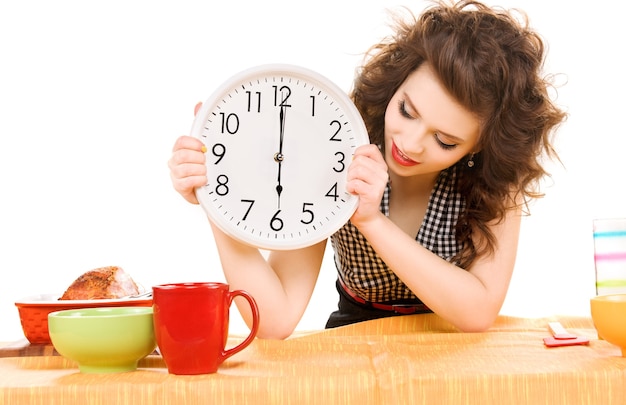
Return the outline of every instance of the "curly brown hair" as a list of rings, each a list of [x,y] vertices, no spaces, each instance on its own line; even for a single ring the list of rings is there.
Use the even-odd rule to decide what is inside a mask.
[[[472,168],[467,167],[468,155],[456,164],[459,175],[458,190],[466,199],[466,209],[456,225],[456,237],[463,247],[453,261],[468,269],[477,257],[495,252],[496,239],[487,225],[503,220],[507,210],[522,205],[526,207],[529,200],[540,197],[539,180],[548,174],[541,164],[541,156],[557,157],[550,138],[557,126],[566,119],[566,114],[553,103],[548,94],[551,84],[548,76],[542,77],[545,54],[542,38],[529,27],[527,16],[519,10],[517,17],[509,11],[489,7],[477,1],[466,0],[453,4],[441,1],[428,8],[417,18],[413,16],[411,23],[396,17],[396,34],[371,47],[357,75],[351,95],[368,128],[371,142],[383,146],[385,110],[394,93],[410,74],[427,62],[444,87],[463,106],[477,116],[481,124],[477,154],[471,157],[475,164]]]

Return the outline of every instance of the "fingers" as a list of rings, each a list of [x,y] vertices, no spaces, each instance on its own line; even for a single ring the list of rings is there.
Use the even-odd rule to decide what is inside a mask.
[[[173,157],[168,164],[170,169],[170,174],[173,180],[184,180],[191,177],[201,177],[201,184],[193,184],[197,187],[206,184],[206,166],[201,162],[190,162],[174,163],[178,158]]]
[[[353,160],[348,169],[348,181],[346,185],[347,191],[351,193],[359,196],[359,204],[351,219],[354,225],[359,226],[379,214],[379,207],[388,179],[387,166],[379,149],[374,145],[366,145],[358,148],[355,152]]]
[[[347,187],[349,192],[360,194],[366,192],[365,187],[371,187],[378,192],[385,187],[388,181],[388,177],[387,166],[379,149],[374,145],[366,145],[356,149],[353,160],[348,170],[348,182]]]
[[[203,142],[196,138],[189,136],[184,135],[179,137],[176,141],[172,149],[173,152],[176,152],[177,150],[186,149],[201,151],[203,146]]]
[[[378,163],[385,165],[384,159],[380,150],[379,147],[373,144],[367,144],[361,146],[357,148],[354,155],[354,159],[361,157],[365,157],[373,160]]]
[[[175,190],[181,194],[186,200],[197,205],[198,202],[195,196],[195,188],[205,185],[207,182],[204,147],[203,143],[199,140],[195,138],[187,136],[181,136],[176,141],[174,145],[172,154],[168,162],[168,166],[170,170],[170,177]]]
[[[170,170],[170,179],[175,190],[191,203],[198,204],[198,201],[195,195],[195,189],[207,184],[207,175],[205,163],[206,159],[205,153],[207,149],[201,140],[190,136],[181,136],[175,142],[172,150],[172,154],[168,162],[168,166]],[[194,106],[194,117],[202,106],[201,101]]]
[[[206,174],[205,161],[204,144],[197,139],[187,136],[181,136],[175,143],[172,154],[168,162],[168,166],[174,176],[179,178],[186,177],[190,175],[201,175]]]

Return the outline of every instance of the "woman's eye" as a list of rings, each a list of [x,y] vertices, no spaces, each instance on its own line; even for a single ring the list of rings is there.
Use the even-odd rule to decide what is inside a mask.
[[[438,133],[435,133],[435,139],[442,149],[447,150],[451,150],[453,149],[458,145],[454,144],[449,144],[442,141]]]
[[[450,144],[443,141],[442,140],[439,133],[435,132],[434,135],[436,141],[442,149],[447,150],[451,150],[456,148],[457,144]],[[408,119],[417,119],[409,113],[406,108],[406,103],[403,99],[399,103],[399,111],[402,116]]]
[[[401,100],[399,104],[399,109],[402,116],[409,119],[412,119],[415,118],[411,116],[406,109],[406,104],[404,100]]]

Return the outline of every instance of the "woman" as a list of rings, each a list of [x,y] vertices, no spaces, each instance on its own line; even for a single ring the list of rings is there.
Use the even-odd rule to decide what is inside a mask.
[[[540,76],[545,49],[539,35],[507,13],[470,0],[449,5],[440,2],[425,11],[410,24],[398,20],[394,37],[373,47],[356,78],[352,97],[366,124],[372,144],[358,148],[348,171],[348,191],[359,196],[359,206],[349,222],[331,237],[338,273],[339,309],[330,316],[328,327],[399,314],[433,311],[464,331],[481,331],[490,327],[498,314],[506,294],[514,266],[522,212],[528,200],[541,196],[535,186],[546,173],[540,163],[541,154],[554,155],[549,136],[566,115],[548,99],[548,83]],[[292,333],[309,302],[319,271],[327,241],[300,250],[271,252],[267,258],[254,248],[239,243],[212,226],[226,279],[234,289],[245,289],[255,297],[262,313],[258,337],[285,338]],[[169,164],[174,188],[191,203],[198,203],[193,190],[207,182],[201,141],[185,136],[177,140]],[[244,305],[239,307],[246,322],[250,320],[249,309]]]

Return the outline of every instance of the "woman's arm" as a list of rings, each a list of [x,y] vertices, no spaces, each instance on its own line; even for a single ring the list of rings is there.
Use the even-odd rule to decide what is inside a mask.
[[[250,293],[258,304],[260,316],[260,324],[257,336],[261,338],[276,339],[284,339],[291,335],[301,318],[312,295],[321,266],[327,240],[310,247],[289,251],[271,251],[267,259],[259,250],[234,240],[212,224],[213,232],[224,274],[231,289],[241,289]],[[242,316],[248,325],[251,326],[251,315],[248,301],[235,299]]]
[[[490,226],[497,240],[497,245],[493,255],[481,257],[467,270],[458,267],[444,260],[420,245],[382,214],[357,226],[378,254],[402,281],[431,309],[463,331],[482,331],[488,329],[496,319],[506,295],[514,267],[521,219],[521,211],[512,209],[501,223]]]
[[[455,266],[423,247],[388,218],[380,212],[379,205],[387,180],[387,167],[381,154],[375,147],[369,145],[358,149],[348,173],[348,191],[359,195],[360,200],[358,208],[351,220],[390,269],[433,311],[464,331],[479,331],[490,328],[498,314],[506,295],[514,266],[520,229],[521,213],[519,209],[511,210],[500,223],[490,225],[497,242],[493,255],[481,257],[467,270]]]

